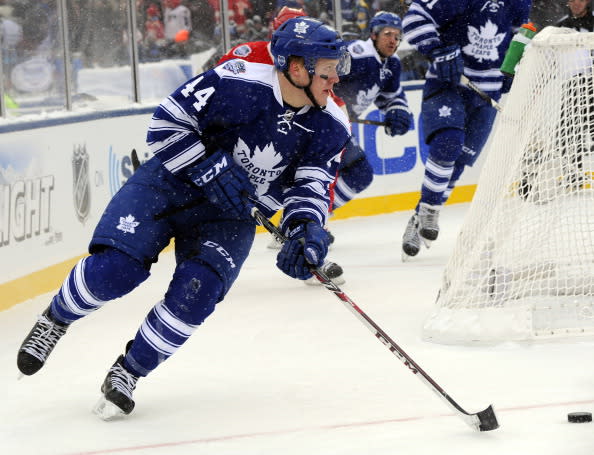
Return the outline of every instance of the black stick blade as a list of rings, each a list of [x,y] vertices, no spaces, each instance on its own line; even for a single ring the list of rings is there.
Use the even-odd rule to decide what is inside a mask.
[[[136,151],[135,149],[132,149],[131,156],[132,165],[133,167],[133,171],[135,171],[139,168],[141,164]]]
[[[483,431],[491,431],[499,428],[499,424],[492,405],[484,410],[477,413],[476,415],[478,419],[478,430],[482,432]]]

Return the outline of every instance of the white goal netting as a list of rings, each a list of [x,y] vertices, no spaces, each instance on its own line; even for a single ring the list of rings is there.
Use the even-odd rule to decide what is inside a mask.
[[[593,77],[594,33],[580,33],[548,26],[534,38],[519,66],[512,89],[498,118],[486,150],[487,155],[475,195],[446,268],[435,308],[423,327],[423,337],[434,342],[463,344],[530,340],[581,335],[594,335],[594,169],[594,94]]]

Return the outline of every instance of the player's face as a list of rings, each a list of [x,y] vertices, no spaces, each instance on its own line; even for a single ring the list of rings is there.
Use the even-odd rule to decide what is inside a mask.
[[[334,85],[340,80],[337,71],[337,65],[339,64],[339,60],[335,59],[318,59],[315,68],[315,72],[312,78],[311,91],[317,103],[321,106],[325,106],[327,103],[327,99]]]
[[[396,51],[401,41],[401,30],[391,27],[385,27],[377,33],[372,35],[372,39],[374,39],[376,48],[382,57],[386,58],[392,56]]]
[[[573,16],[575,17],[579,17],[583,16],[586,12],[587,7],[590,2],[590,0],[568,0],[568,5],[570,9]]]

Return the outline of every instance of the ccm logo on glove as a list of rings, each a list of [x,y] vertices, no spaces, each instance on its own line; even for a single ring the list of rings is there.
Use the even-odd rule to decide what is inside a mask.
[[[439,55],[434,58],[434,60],[436,63],[453,60],[459,56],[460,54],[460,49],[458,48],[451,52],[445,55]]]
[[[223,155],[216,161],[210,163],[212,167],[207,168],[203,174],[199,175],[194,175],[193,178],[194,183],[198,186],[202,186],[207,184],[217,177],[218,175],[229,167],[229,164],[227,160],[227,156]]]

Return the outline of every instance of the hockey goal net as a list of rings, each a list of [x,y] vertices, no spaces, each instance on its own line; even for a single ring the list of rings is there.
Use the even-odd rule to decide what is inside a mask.
[[[594,154],[594,94],[593,77],[594,33],[579,33],[549,26],[536,35],[520,63],[513,86],[499,115],[485,151],[487,155],[473,200],[459,233],[453,253],[447,264],[434,310],[423,326],[423,337],[434,342],[463,344],[530,340],[594,334]]]

